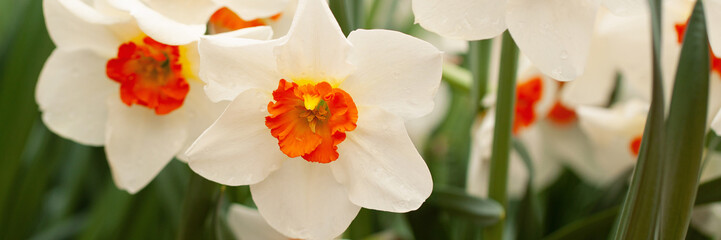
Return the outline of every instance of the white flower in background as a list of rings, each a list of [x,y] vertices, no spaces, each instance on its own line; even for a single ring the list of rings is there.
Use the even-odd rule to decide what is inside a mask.
[[[692,216],[691,223],[695,228],[713,239],[721,239],[721,229],[717,226],[721,226],[721,203],[711,203],[709,204],[695,207]],[[700,179],[701,183],[718,178],[721,174],[721,154],[719,151],[708,149],[706,153],[706,158],[702,165],[703,169]]]
[[[593,142],[593,150],[594,160],[588,168],[582,174],[594,182],[600,185],[606,185],[614,181],[624,172],[632,168],[635,164],[639,152],[649,105],[647,102],[636,100],[629,100],[629,101],[617,103],[611,108],[589,107],[579,107],[577,111],[580,120],[580,124],[583,130]]]
[[[220,26],[228,28],[223,31],[236,30],[242,28],[265,25],[281,17],[290,0],[102,0],[108,1],[111,6],[130,13],[136,20],[141,30],[150,37],[164,44],[183,45],[196,41],[206,33],[206,28],[210,20],[216,20],[211,22],[211,28]],[[218,15],[215,19],[211,19],[214,13]]]
[[[520,49],[543,73],[556,79],[565,81],[572,80],[582,74],[586,63],[596,13],[602,5],[621,15],[631,15],[643,11],[645,2],[641,0],[583,0],[570,2],[561,0],[434,0],[414,0],[412,6],[418,23],[424,28],[450,38],[469,40],[489,39],[499,35],[507,28]]]
[[[512,131],[514,135],[525,147],[528,151],[534,168],[534,186],[538,189],[546,187],[557,177],[563,165],[576,168],[585,167],[589,157],[585,154],[590,148],[588,141],[579,129],[575,111],[560,100],[559,95],[563,90],[563,85],[540,72],[535,68],[529,65],[521,69],[516,88],[516,99],[515,114]],[[474,132],[467,184],[469,192],[478,196],[485,197],[487,192],[494,123],[494,109],[483,119],[479,129]],[[512,150],[510,160],[510,170],[509,194],[513,197],[523,196],[528,180],[528,171],[519,154],[516,150]]]
[[[45,0],[43,4],[47,27],[50,35],[57,47],[45,64],[38,81],[36,92],[36,100],[42,112],[42,119],[49,129],[61,136],[86,145],[104,146],[116,185],[133,194],[146,186],[174,156],[183,157],[182,153],[192,142],[222,111],[225,104],[211,103],[202,91],[203,82],[197,78],[198,56],[195,43],[183,45],[168,45],[160,43],[144,34],[130,15],[107,8],[94,8],[79,0]],[[258,38],[269,38],[271,33],[268,28],[256,28],[240,32],[226,33],[232,36],[241,35]]]
[[[695,207],[692,214],[691,223],[697,230],[705,234],[713,239],[721,239],[721,228],[718,227],[721,226],[721,204],[717,203],[713,203],[711,204]]]
[[[424,116],[433,109],[433,97],[440,83],[442,59],[439,50],[424,41],[396,32],[384,30],[358,30],[345,37],[324,0],[300,0],[296,14],[288,34],[280,39],[262,41],[209,36],[202,38],[199,44],[201,55],[201,75],[208,83],[205,91],[212,100],[233,100],[217,121],[200,136],[188,151],[190,167],[197,173],[211,180],[227,185],[250,185],[253,199],[262,215],[272,227],[289,237],[308,239],[328,239],[339,235],[346,229],[361,207],[384,211],[405,212],[417,209],[431,193],[432,183],[430,172],[406,133],[403,120]]]
[[[638,16],[622,17],[602,13],[597,26],[596,34],[588,66],[588,72],[575,81],[569,84],[569,90],[564,95],[564,100],[574,105],[591,105],[600,106],[608,101],[608,97],[614,89],[615,72],[621,73],[623,80],[622,91],[623,98],[639,98],[650,102],[651,81],[652,77],[651,64],[651,33],[648,14],[643,14]],[[685,28],[695,2],[686,0],[669,0],[664,2],[662,33],[662,66],[664,82],[665,98],[668,104],[671,96]],[[721,132],[721,97],[721,59],[711,52],[711,64],[707,123],[717,132]],[[712,50],[721,39],[714,38],[717,31],[721,32],[720,25],[713,21],[721,11],[721,4],[716,0],[705,0],[704,4],[708,31]]]

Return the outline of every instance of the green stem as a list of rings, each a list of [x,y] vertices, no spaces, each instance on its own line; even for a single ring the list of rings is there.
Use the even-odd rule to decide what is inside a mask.
[[[191,173],[190,180],[186,194],[182,212],[182,218],[180,224],[178,238],[179,240],[190,239],[204,239],[210,234],[212,234],[211,229],[207,224],[210,217],[212,217],[216,200],[218,188],[218,184],[208,181],[194,172]]]
[[[469,56],[470,60],[470,68],[473,74],[473,88],[471,88],[471,96],[474,109],[478,112],[481,108],[480,104],[487,91],[490,63],[490,56],[492,41],[492,39],[487,39],[485,40],[470,42]]]
[[[518,62],[518,48],[507,30],[503,35],[501,55],[501,62],[499,72],[499,86],[498,90],[494,132],[493,139],[493,148],[491,156],[490,176],[488,196],[502,205],[503,209],[506,210],[508,205],[507,190],[509,158],[512,142],[512,138],[511,134],[514,115],[516,80],[516,70]],[[505,223],[505,219],[501,219],[498,224],[488,227],[484,233],[484,239],[489,240],[499,240],[503,239],[503,231]]]

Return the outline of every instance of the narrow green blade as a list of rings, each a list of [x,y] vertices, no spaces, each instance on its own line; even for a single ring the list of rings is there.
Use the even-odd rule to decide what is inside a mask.
[[[666,143],[664,163],[665,167],[664,176],[664,188],[661,195],[662,203],[660,224],[658,228],[661,239],[681,239],[685,237],[689,225],[699,180],[706,129],[709,80],[709,49],[702,1],[697,1],[696,5],[688,23],[677,70],[668,119],[666,123]]]

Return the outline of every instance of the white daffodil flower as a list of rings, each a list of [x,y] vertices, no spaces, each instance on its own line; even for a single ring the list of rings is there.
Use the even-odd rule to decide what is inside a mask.
[[[589,105],[600,106],[607,101],[613,89],[616,72],[621,73],[623,80],[623,98],[639,98],[650,102],[652,69],[651,62],[651,32],[647,14],[628,17],[620,17],[609,14],[603,14],[597,26],[594,44],[588,66],[588,72],[575,81],[569,84],[569,90],[564,95],[564,100],[574,105]],[[695,2],[686,0],[669,0],[664,2],[664,9],[662,25],[662,54],[661,61],[663,72],[665,100],[671,98],[675,76],[686,26]],[[721,132],[721,74],[721,59],[712,51],[710,60],[711,64],[707,124],[717,132]],[[717,0],[706,0],[704,4],[708,31],[712,50],[714,46],[714,40],[711,36],[721,27],[718,23],[712,21],[721,10]]]
[[[559,175],[562,165],[581,168],[587,166],[583,163],[589,158],[585,153],[589,150],[590,144],[580,130],[574,108],[569,107],[560,100],[560,92],[564,91],[564,86],[538,71],[535,67],[528,65],[521,70],[516,89],[516,100],[515,113],[512,131],[515,137],[524,145],[530,156],[534,169],[534,187],[540,189],[549,185]],[[494,123],[494,109],[485,117],[473,136],[473,144],[467,182],[467,188],[470,193],[478,196],[485,197],[487,192]],[[523,196],[527,184],[529,173],[519,154],[516,150],[512,150],[510,160],[510,170],[509,195],[515,198]]]
[[[507,28],[520,49],[543,73],[558,80],[567,81],[575,79],[583,73],[589,49],[596,13],[602,5],[621,15],[632,15],[645,10],[643,0],[584,0],[571,2],[560,0],[546,0],[542,1],[528,0],[413,0],[412,7],[418,23],[424,28],[450,38],[469,40],[489,39],[499,35]]]
[[[283,11],[287,9],[290,0],[169,0],[104,0],[115,8],[129,12],[136,20],[141,30],[150,37],[161,43],[172,45],[183,45],[196,41],[206,33],[209,20],[211,29],[223,28],[222,32],[263,25],[268,25],[281,17]]]
[[[175,155],[182,159],[184,151],[200,133],[216,119],[226,104],[210,102],[202,90],[203,82],[196,77],[199,57],[196,43],[181,45],[168,45],[160,43],[147,36],[130,16],[90,6],[80,0],[44,0],[43,5],[49,34],[58,48],[49,57],[39,77],[36,92],[36,100],[42,112],[42,119],[49,129],[61,136],[86,145],[104,146],[116,185],[131,193],[137,192],[150,182]],[[267,27],[229,33],[227,35],[267,39],[273,33]]]
[[[606,185],[617,179],[623,172],[632,168],[635,164],[640,149],[644,128],[649,106],[647,102],[636,100],[630,100],[616,104],[611,108],[605,108],[585,106],[579,107],[577,110],[581,127],[591,140],[593,144],[592,152],[594,161],[591,164],[582,174],[595,183],[602,185]]]
[[[433,110],[433,97],[440,83],[442,60],[441,53],[429,43],[398,32],[383,30],[356,30],[346,39],[324,0],[301,0],[288,34],[280,39],[262,41],[211,36],[203,37],[199,44],[201,56],[201,77],[207,81],[206,92],[212,100],[233,100],[220,118],[200,136],[187,152],[191,169],[208,179],[227,185],[250,185],[252,196],[261,214],[271,226],[286,236],[305,239],[327,239],[337,236],[346,229],[361,207],[384,211],[405,212],[417,209],[431,193],[432,182],[429,170],[406,133],[403,120],[422,116]]]

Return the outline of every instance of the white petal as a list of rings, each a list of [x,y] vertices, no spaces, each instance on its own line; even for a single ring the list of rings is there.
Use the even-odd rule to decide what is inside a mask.
[[[691,219],[691,225],[700,232],[705,235],[710,237],[710,239],[717,239],[721,238],[721,228],[718,227],[721,226],[721,203],[713,203],[701,206],[694,207]]]
[[[509,30],[521,51],[544,73],[558,80],[567,81],[572,80],[582,74],[588,53],[596,13],[601,0],[581,0],[577,1],[555,0],[544,1],[530,0],[508,0],[508,14],[506,18]]]
[[[278,69],[284,76],[297,82],[302,81],[318,82],[325,81],[334,85],[346,78],[353,69],[347,60],[351,45],[345,37],[325,1],[321,0],[300,0],[296,14],[284,43],[275,48],[274,52],[277,59]]]
[[[268,174],[280,167],[281,161],[288,158],[280,150],[276,139],[272,137],[269,130],[265,125],[265,117],[270,115],[267,111],[267,104],[272,100],[270,94],[252,88],[240,94],[226,109],[216,122],[203,133],[187,151],[189,166],[198,174],[210,180],[232,186],[254,184],[266,178]]]
[[[142,0],[149,8],[177,22],[189,24],[206,24],[211,16],[220,6],[213,0]],[[129,0],[122,0],[125,1]]]
[[[256,239],[273,240],[288,240],[289,238],[284,236],[271,227],[262,217],[257,210],[238,204],[231,204],[228,215],[228,224],[235,237],[242,240],[252,240]]]
[[[428,114],[433,108],[433,99],[440,84],[442,69],[442,55],[435,47],[428,43],[419,39],[393,31],[385,30],[357,30],[350,33],[349,40],[353,45],[350,61],[358,68],[341,84],[341,88],[348,92],[357,104],[379,106],[390,112],[408,119],[415,118]]]
[[[278,82],[283,77],[276,71],[276,60],[273,54],[273,49],[279,41],[262,41],[247,39],[208,36],[201,38],[199,44],[200,60],[200,77],[209,84],[204,87],[208,96],[212,101],[232,100],[241,92],[251,88],[257,88],[269,90],[277,88]]]
[[[269,17],[279,13],[285,8],[289,1],[290,0],[245,0],[241,1],[235,0],[215,0],[218,4],[223,5],[227,7],[243,19],[247,20],[251,20],[261,18]]]
[[[711,124],[711,129],[715,131],[717,135],[721,135],[721,111],[719,111],[715,116]]]
[[[648,9],[647,1],[639,0],[604,0],[603,5],[616,15],[621,16],[628,16],[637,15],[649,10]]]
[[[415,15],[415,22],[420,24],[423,28],[448,38],[468,40],[475,40],[492,38],[502,33],[506,28],[505,22],[506,6],[506,0],[476,0],[472,1],[466,0],[412,0],[412,8]]]
[[[298,0],[290,0],[286,5],[285,9],[279,14],[281,14],[279,19],[270,22],[269,26],[273,27],[274,33],[273,38],[279,38],[286,35],[289,30],[295,15],[298,3]]]
[[[706,15],[706,20],[708,32],[709,42],[712,49],[715,53],[720,53],[716,55],[721,55],[721,4],[721,0],[704,0],[704,12]]]
[[[467,175],[466,188],[469,193],[477,197],[486,198],[488,194],[490,164],[490,160],[492,149],[495,110],[492,109],[483,119],[479,127],[473,131],[470,160]],[[509,171],[510,176],[508,186],[508,193],[510,198],[517,199],[523,197],[525,193],[529,175],[526,165],[522,161],[517,151],[512,151],[510,156]],[[549,166],[544,169],[544,175],[551,176],[552,171],[547,171],[558,167],[553,166]],[[528,151],[537,150],[530,145]],[[536,183],[540,183],[539,178],[536,178]],[[538,186],[542,184],[534,184]]]
[[[545,127],[543,121],[538,121],[540,122],[521,132],[518,137],[519,141],[524,145],[531,158],[534,170],[534,178],[532,183],[535,189],[544,189],[554,182],[561,172],[561,165],[551,146],[554,142],[550,140],[550,136],[544,135],[543,127]],[[509,178],[509,196],[515,196],[519,197],[524,195],[526,189],[529,173],[526,165],[516,150],[512,150],[510,157],[509,175],[514,177]],[[515,178],[519,178],[525,181],[519,181]]]
[[[105,144],[105,130],[107,115],[106,99],[111,93],[119,91],[119,85],[108,78],[105,72],[105,64],[107,60],[88,50],[74,50],[56,49],[48,59],[41,73],[37,84],[36,95],[36,100],[43,114],[42,118],[47,127],[57,134],[83,144],[99,146]]]
[[[592,142],[594,148],[595,162],[594,166],[597,170],[588,172],[588,178],[597,183],[603,185],[608,183],[617,178],[619,174],[633,166],[637,157],[631,151],[630,144],[637,137],[642,135],[645,122],[646,112],[648,108],[648,104],[636,101],[631,101],[617,105],[612,109],[608,109],[592,107],[581,107],[577,109],[580,126]]]
[[[236,38],[243,38],[261,40],[266,40],[270,39],[273,35],[273,28],[266,26],[259,26],[257,27],[242,28],[234,31],[225,32],[208,36],[212,38],[227,37]]]
[[[590,141],[586,135],[579,127],[577,121],[560,125],[551,121],[541,121],[538,125],[538,132],[527,145],[537,145],[538,150],[527,146],[528,148],[541,153],[530,152],[532,159],[537,161],[533,164],[536,170],[539,189],[549,185],[557,178],[563,165],[572,169],[582,177],[587,176],[589,171],[598,171],[598,168],[593,168],[593,150]],[[544,177],[544,172],[548,174]]]
[[[488,195],[488,187],[490,162],[493,140],[493,134],[495,113],[495,109],[490,109],[476,129],[472,133],[471,148],[468,171],[467,170],[466,188],[469,193],[475,196],[486,198]],[[517,178],[520,176],[515,176],[513,177]]]
[[[651,62],[647,59],[651,59],[651,48],[647,47],[651,40],[650,26],[647,20],[649,15],[644,15],[629,17],[618,17],[611,14],[603,14],[598,20],[591,46],[586,70],[580,77],[564,86],[563,91],[563,102],[573,106],[585,105],[600,106],[607,104],[612,91],[614,90],[616,75],[620,71],[624,81],[630,88],[628,93],[647,99],[651,80]]]
[[[210,16],[218,7],[209,0],[201,1],[193,1],[187,0],[183,2],[175,2],[178,0],[146,0],[145,3],[138,0],[110,0],[111,4],[127,10],[136,19],[139,26],[146,35],[162,43],[172,45],[183,45],[197,40],[205,33],[207,22]]]
[[[148,184],[181,149],[187,136],[186,129],[187,120],[182,108],[168,114],[160,116],[147,107],[136,105],[129,107],[122,103],[118,94],[110,95],[107,101],[108,107],[108,119],[106,133],[106,144],[105,149],[114,179],[117,186],[133,194]]]
[[[337,180],[346,186],[350,199],[354,204],[371,209],[395,212],[405,212],[417,209],[428,197],[432,191],[433,185],[430,173],[423,159],[415,148],[406,131],[402,119],[379,108],[361,108],[359,112],[358,126],[355,130],[348,132],[346,140],[338,145],[340,157],[330,165]]]
[[[710,75],[709,92],[708,104],[707,113],[707,117],[706,126],[712,126],[715,115],[713,115],[721,110],[721,76],[716,71],[712,71]]]
[[[329,165],[308,162],[300,158],[287,159],[281,168],[270,175],[264,181],[250,186],[253,199],[262,215],[272,227],[287,236],[300,239],[331,239],[341,234],[348,227],[361,208],[353,204],[348,198],[345,188],[339,183],[334,178]]]
[[[189,81],[190,86],[190,90],[184,102],[183,108],[186,112],[188,119],[188,123],[187,127],[188,131],[188,136],[180,153],[176,157],[183,161],[187,161],[188,157],[184,154],[191,145],[209,126],[215,122],[228,105],[229,101],[226,101],[215,103],[208,99],[203,90],[203,84],[196,80]]]
[[[118,47],[123,41],[118,38],[118,32],[114,31],[113,27],[117,25],[126,25],[130,23],[131,18],[118,18],[105,15],[80,0],[44,0],[43,5],[44,15],[48,31],[55,44],[59,47],[70,49],[87,48],[109,55],[115,53]]]

